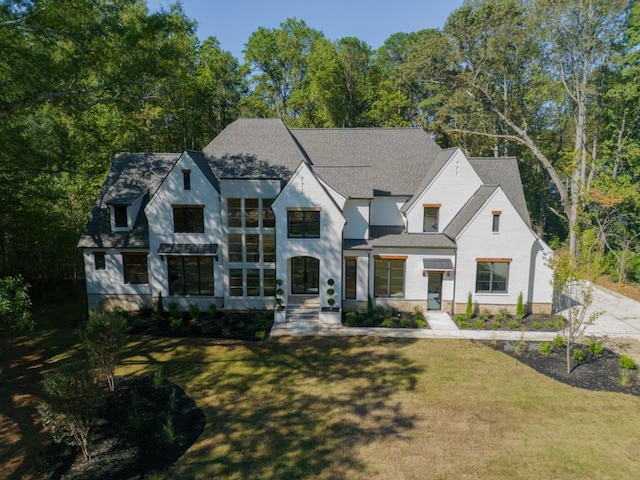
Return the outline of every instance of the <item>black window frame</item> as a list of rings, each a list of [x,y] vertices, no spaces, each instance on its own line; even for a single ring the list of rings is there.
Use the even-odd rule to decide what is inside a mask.
[[[204,205],[174,205],[173,208],[174,233],[204,233],[205,229],[204,222]]]
[[[105,252],[93,252],[94,262],[94,270],[98,271],[99,270],[106,270],[106,259]]]
[[[510,267],[510,261],[477,261],[475,284],[475,293],[494,293],[507,294],[508,292]],[[488,283],[488,289],[480,289],[479,285],[482,281],[484,284],[487,280],[480,280],[479,277],[481,266],[488,265],[489,276]],[[506,265],[506,274],[504,280],[498,280],[494,278],[496,265]],[[504,289],[496,288],[497,282],[504,282]]]
[[[183,189],[186,190],[191,190],[191,170],[187,169],[183,169],[182,171],[183,175]]]
[[[287,228],[288,238],[320,238],[321,224],[321,210],[289,210],[287,213]],[[300,234],[294,233],[292,235],[292,226],[299,227],[300,230]]]
[[[147,253],[122,253],[123,275],[125,284],[149,284],[148,267],[148,257]],[[132,267],[141,267],[144,266],[144,269],[140,268],[140,272],[132,271]],[[134,274],[141,278],[133,278]]]
[[[423,233],[439,233],[439,213],[440,207],[433,205],[434,206],[425,205],[423,208]],[[433,228],[427,229],[427,219],[435,218],[435,224]],[[435,215],[427,215],[428,212],[435,212]]]
[[[170,295],[186,296],[189,295],[210,296],[214,296],[214,258],[211,256],[200,256],[172,255],[167,257],[168,273],[168,289]],[[191,291],[188,287],[194,283],[187,281],[188,277],[188,261],[193,262],[191,261],[196,260],[197,268],[196,266],[197,277],[195,281],[196,289]],[[176,291],[173,286],[175,279],[182,277],[182,287],[181,291]],[[210,274],[210,285],[209,282],[208,274]]]
[[[127,206],[119,205],[115,205],[111,208],[113,208],[114,220],[114,228],[128,228],[128,217]]]
[[[501,214],[498,213],[494,213],[492,219],[492,232],[495,233],[499,233],[500,229],[500,218]]]
[[[406,258],[374,258],[374,298],[404,298],[406,283],[405,279],[406,273]],[[400,261],[402,265],[402,287],[400,293],[394,293],[394,278],[394,274],[400,270],[397,266]],[[384,289],[384,293],[379,292]],[[384,283],[380,282],[384,279]]]
[[[357,258],[345,258],[345,299],[357,299]]]

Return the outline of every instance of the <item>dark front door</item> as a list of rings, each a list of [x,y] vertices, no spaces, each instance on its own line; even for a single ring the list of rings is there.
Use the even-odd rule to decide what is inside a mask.
[[[441,310],[441,300],[442,286],[443,274],[438,272],[429,272],[428,277],[428,305],[427,303],[428,310]]]
[[[291,289],[292,294],[296,294],[317,295],[319,292],[319,260],[312,257],[295,257],[291,259],[292,282]]]

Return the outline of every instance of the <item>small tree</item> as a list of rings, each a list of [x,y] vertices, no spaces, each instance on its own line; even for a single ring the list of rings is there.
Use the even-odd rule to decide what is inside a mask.
[[[468,293],[466,308],[466,319],[471,319],[473,316],[474,312],[473,297],[471,292]]]
[[[122,317],[113,313],[103,312],[91,313],[83,335],[85,347],[94,366],[100,372],[106,377],[110,391],[114,391],[115,387],[115,370],[121,350],[125,340],[125,322]]]
[[[15,329],[33,329],[34,323],[30,313],[31,303],[28,291],[29,286],[21,276],[10,277],[0,278],[0,324],[7,325]]]
[[[587,262],[581,262],[565,251],[556,252],[550,263],[554,270],[553,284],[557,310],[565,312],[566,323],[563,333],[566,345],[566,358],[567,374],[572,371],[572,347],[584,334],[586,327],[594,322],[603,312],[589,312],[592,303],[593,285],[592,281],[597,275],[597,269]]]
[[[334,279],[330,278],[327,282],[329,286],[327,290],[327,294],[329,297],[327,301],[329,307],[333,308],[336,302],[335,298],[334,300],[335,291],[334,287],[335,283]]]
[[[282,279],[276,279],[275,284],[276,282],[276,290],[275,292],[276,296],[276,300],[275,300],[277,307],[278,310],[282,310],[284,307],[283,303],[284,303],[283,297],[284,293],[284,291],[282,288],[283,283],[284,283]]]
[[[91,430],[95,422],[96,411],[100,402],[100,395],[94,379],[88,370],[68,375],[63,373],[55,371],[44,376],[43,387],[45,401],[39,409],[45,427],[52,431],[55,443],[65,442],[70,445],[80,447],[85,460],[90,460],[89,442]]]
[[[516,309],[516,316],[518,320],[520,320],[524,318],[525,314],[525,309],[523,299],[523,295],[521,291],[520,293],[517,300]]]

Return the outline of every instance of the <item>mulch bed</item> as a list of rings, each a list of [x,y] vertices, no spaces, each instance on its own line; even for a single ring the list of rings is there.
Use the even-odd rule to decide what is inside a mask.
[[[106,394],[106,399],[98,415],[98,423],[93,431],[90,450],[93,457],[86,462],[79,449],[62,444],[51,443],[38,463],[36,470],[41,478],[73,480],[88,479],[142,479],[151,472],[164,470],[177,461],[202,433],[206,422],[204,414],[190,397],[178,386],[166,381],[156,389],[150,376],[128,376],[117,378],[116,392]],[[175,438],[170,442],[164,429],[170,416]],[[173,394],[175,398],[172,410],[170,399]]]
[[[517,342],[499,341],[483,341],[483,343],[514,358],[541,373],[560,382],[576,387],[594,391],[603,391],[627,393],[640,396],[640,380],[637,370],[626,370],[621,368],[619,363],[620,355],[605,347],[602,354],[597,356],[587,356],[586,361],[577,365],[573,362],[572,373],[566,374],[566,349],[555,347],[553,351],[548,357],[539,353],[539,342],[524,342],[525,351],[518,351]],[[626,386],[621,384],[621,375],[628,375]]]
[[[460,329],[482,330],[507,331],[522,331],[557,332],[563,330],[563,319],[555,315],[531,314],[520,320],[515,320],[513,316],[507,316],[503,318],[496,315],[491,315],[482,320],[476,316],[463,322],[455,321]]]

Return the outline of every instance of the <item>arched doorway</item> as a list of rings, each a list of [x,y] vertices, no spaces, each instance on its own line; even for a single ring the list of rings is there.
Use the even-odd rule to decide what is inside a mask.
[[[319,294],[319,260],[315,258],[303,256],[301,257],[295,257],[291,258],[291,294],[314,295]]]

